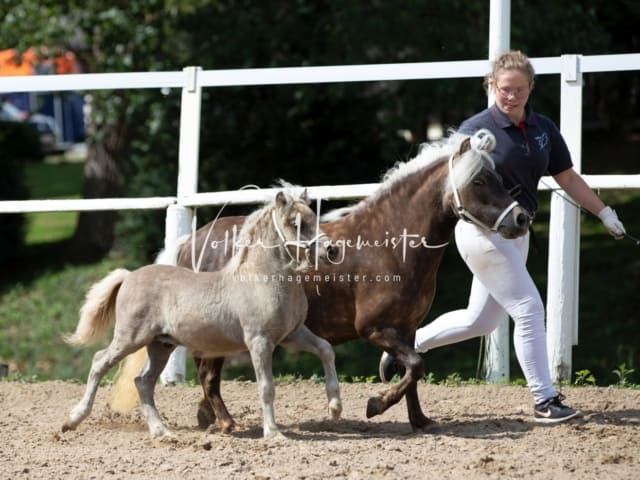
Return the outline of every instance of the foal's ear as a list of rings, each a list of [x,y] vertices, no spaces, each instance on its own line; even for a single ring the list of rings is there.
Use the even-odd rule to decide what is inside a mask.
[[[287,203],[287,199],[285,194],[281,191],[279,191],[276,196],[275,200],[276,206],[280,207],[280,208],[284,207]]]
[[[466,152],[471,149],[471,141],[470,137],[466,137],[461,143],[458,150],[458,156],[461,156]]]
[[[308,191],[306,187],[303,192],[300,196],[300,200],[304,202],[305,204],[309,204],[310,201],[308,195]]]

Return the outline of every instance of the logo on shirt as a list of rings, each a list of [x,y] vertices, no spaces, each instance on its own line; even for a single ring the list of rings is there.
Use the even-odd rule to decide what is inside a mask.
[[[538,148],[541,151],[547,146],[549,142],[549,138],[546,132],[544,132],[540,135],[534,137],[535,141],[537,142]]]

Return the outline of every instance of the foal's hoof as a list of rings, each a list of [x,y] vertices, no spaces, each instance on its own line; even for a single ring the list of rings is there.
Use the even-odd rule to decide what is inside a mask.
[[[367,403],[366,416],[368,418],[384,413],[384,409],[381,401],[379,397],[370,397]]]
[[[64,433],[70,430],[75,430],[76,428],[76,426],[72,424],[68,421],[66,421],[62,426],[61,430],[63,434]]]
[[[342,411],[342,405],[340,401],[340,400],[333,399],[329,404],[329,412],[333,420],[337,420],[340,419]]]
[[[160,439],[162,440],[175,438],[175,435],[171,431],[167,429],[163,426],[154,426],[149,428],[149,434],[152,439]]]
[[[289,439],[278,430],[274,430],[268,431],[265,430],[263,437],[265,440],[274,441],[284,440],[288,440]]]

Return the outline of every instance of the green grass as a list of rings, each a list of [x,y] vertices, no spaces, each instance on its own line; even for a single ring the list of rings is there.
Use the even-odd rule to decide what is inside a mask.
[[[36,163],[28,163],[25,167],[25,180],[30,192],[30,198],[35,199],[70,198],[78,198],[82,190],[83,174],[84,163],[56,163],[38,162]]]
[[[122,266],[121,260],[113,259],[106,259],[96,263],[85,265],[70,265],[56,271],[45,271],[32,282],[16,282],[0,294],[0,330],[2,334],[0,345],[0,362],[9,364],[11,372],[19,372],[21,376],[29,377],[34,376],[41,380],[52,379],[86,379],[92,356],[98,346],[87,349],[81,349],[65,344],[62,337],[74,330],[78,320],[78,312],[86,292],[91,284],[103,277],[114,268]]]
[[[54,242],[66,239],[73,235],[76,225],[78,217],[78,212],[38,212],[36,213],[30,213],[26,215],[27,221],[27,226],[25,236],[25,245],[31,245],[43,243]]]
[[[25,181],[30,193],[30,198],[36,199],[80,198],[80,193],[82,189],[83,163],[28,163],[25,168]],[[46,212],[26,214],[27,227],[25,234],[25,244],[30,245],[59,241],[71,237],[75,229],[78,217],[78,212]]]

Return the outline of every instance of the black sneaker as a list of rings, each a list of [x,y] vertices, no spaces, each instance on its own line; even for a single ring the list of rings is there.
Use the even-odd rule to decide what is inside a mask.
[[[581,416],[581,412],[563,404],[564,396],[560,394],[534,406],[534,413],[535,421],[539,423],[559,423]]]
[[[379,374],[380,378],[383,383],[388,383],[392,380],[395,375],[403,375],[405,371],[405,368],[397,362],[396,358],[392,356],[386,352],[383,352],[380,360],[379,367]]]

